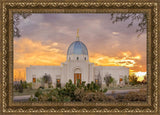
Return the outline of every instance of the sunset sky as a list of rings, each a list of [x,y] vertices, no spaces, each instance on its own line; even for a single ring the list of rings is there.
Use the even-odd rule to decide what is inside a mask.
[[[67,50],[69,46],[72,42],[76,40],[77,29],[79,29],[79,34],[80,38],[79,39],[87,46],[89,54],[89,61],[96,65],[107,66],[125,66],[130,68],[130,74],[133,72],[146,72],[146,31],[138,38],[138,33],[135,32],[138,27],[138,19],[131,28],[126,28],[131,19],[124,22],[119,22],[115,24],[112,23],[111,16],[110,14],[33,14],[25,19],[21,18],[18,26],[21,32],[21,38],[14,37],[14,80],[18,80],[21,79],[25,80],[25,70],[27,66],[34,65],[60,65],[61,63],[66,61]]]

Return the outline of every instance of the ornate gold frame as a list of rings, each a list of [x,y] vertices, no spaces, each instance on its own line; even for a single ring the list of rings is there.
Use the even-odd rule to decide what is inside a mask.
[[[2,0],[0,3],[1,19],[0,23],[1,27],[1,36],[0,41],[1,39],[0,45],[1,51],[0,55],[1,63],[0,69],[1,75],[1,84],[0,88],[1,96],[1,113],[24,113],[22,114],[41,113],[39,114],[48,113],[95,113],[93,114],[100,113],[140,113],[159,114],[159,104],[160,100],[158,96],[158,81],[159,69],[158,71],[159,63],[159,52],[158,48],[159,44],[158,23],[158,16],[160,3],[158,1],[144,0],[143,1],[135,0],[126,1],[118,0],[119,1],[111,0],[87,0],[89,1],[81,0],[60,0],[62,1],[54,0],[50,0],[46,1],[40,0],[33,1],[29,0],[25,1],[19,0]],[[103,13],[112,12],[127,13],[131,12],[138,13],[146,13],[148,21],[147,22],[148,29],[147,34],[147,64],[148,86],[148,101],[143,103],[99,103],[47,103],[49,102],[43,103],[39,102],[29,103],[30,102],[23,103],[17,102],[13,102],[12,97],[12,92],[13,70],[13,27],[12,29],[13,21],[12,16],[14,12],[47,13],[47,12],[58,13]]]

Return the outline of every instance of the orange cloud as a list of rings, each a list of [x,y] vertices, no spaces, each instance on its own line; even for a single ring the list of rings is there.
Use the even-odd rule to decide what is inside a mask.
[[[59,44],[57,43],[51,43],[47,45],[43,45],[40,41],[33,41],[29,39],[25,38],[21,38],[23,39],[19,39],[15,41],[14,42],[14,69],[15,75],[14,73],[14,78],[19,78],[21,77],[24,81],[25,79],[25,68],[31,65],[58,65],[66,59],[66,55],[62,53],[62,51],[55,47]],[[21,73],[21,75],[18,74]]]
[[[141,55],[140,57],[140,55],[134,56],[130,56],[133,54],[130,52],[122,52],[120,57],[111,57],[100,54],[96,53],[98,54],[94,54],[92,55],[94,56],[90,57],[90,61],[93,63],[96,63],[97,65],[108,66],[123,66],[130,67],[134,67],[136,63],[136,60],[140,60]]]

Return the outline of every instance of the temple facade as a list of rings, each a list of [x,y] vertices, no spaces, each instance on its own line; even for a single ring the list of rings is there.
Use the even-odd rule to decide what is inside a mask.
[[[104,77],[108,76],[109,75],[113,77],[116,84],[124,84],[124,79],[129,76],[129,68],[128,68],[121,66],[97,66],[93,64],[95,63],[90,63],[89,60],[88,51],[86,46],[83,42],[79,40],[79,35],[77,34],[76,40],[72,42],[70,46],[68,48],[67,54],[67,58],[65,62],[61,63],[61,65],[59,66],[36,66],[31,65],[31,66],[26,68],[26,81],[28,82],[32,82],[36,84],[38,79],[43,77],[44,75],[48,75],[51,77],[52,81],[52,86],[55,87],[56,87],[56,85],[60,83],[62,87],[71,79],[75,84],[79,78],[80,82],[85,81],[87,85],[87,83],[91,83],[92,81],[98,83],[99,83],[103,86],[105,86],[105,82]]]

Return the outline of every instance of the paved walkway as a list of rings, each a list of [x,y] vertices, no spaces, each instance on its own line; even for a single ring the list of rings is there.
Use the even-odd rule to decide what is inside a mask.
[[[28,101],[31,95],[25,95],[21,96],[15,96],[13,97],[13,101]]]
[[[112,94],[112,93],[116,94],[123,93],[127,93],[132,91],[136,92],[140,90],[141,89],[127,89],[125,90],[109,90],[105,93],[108,94]]]

